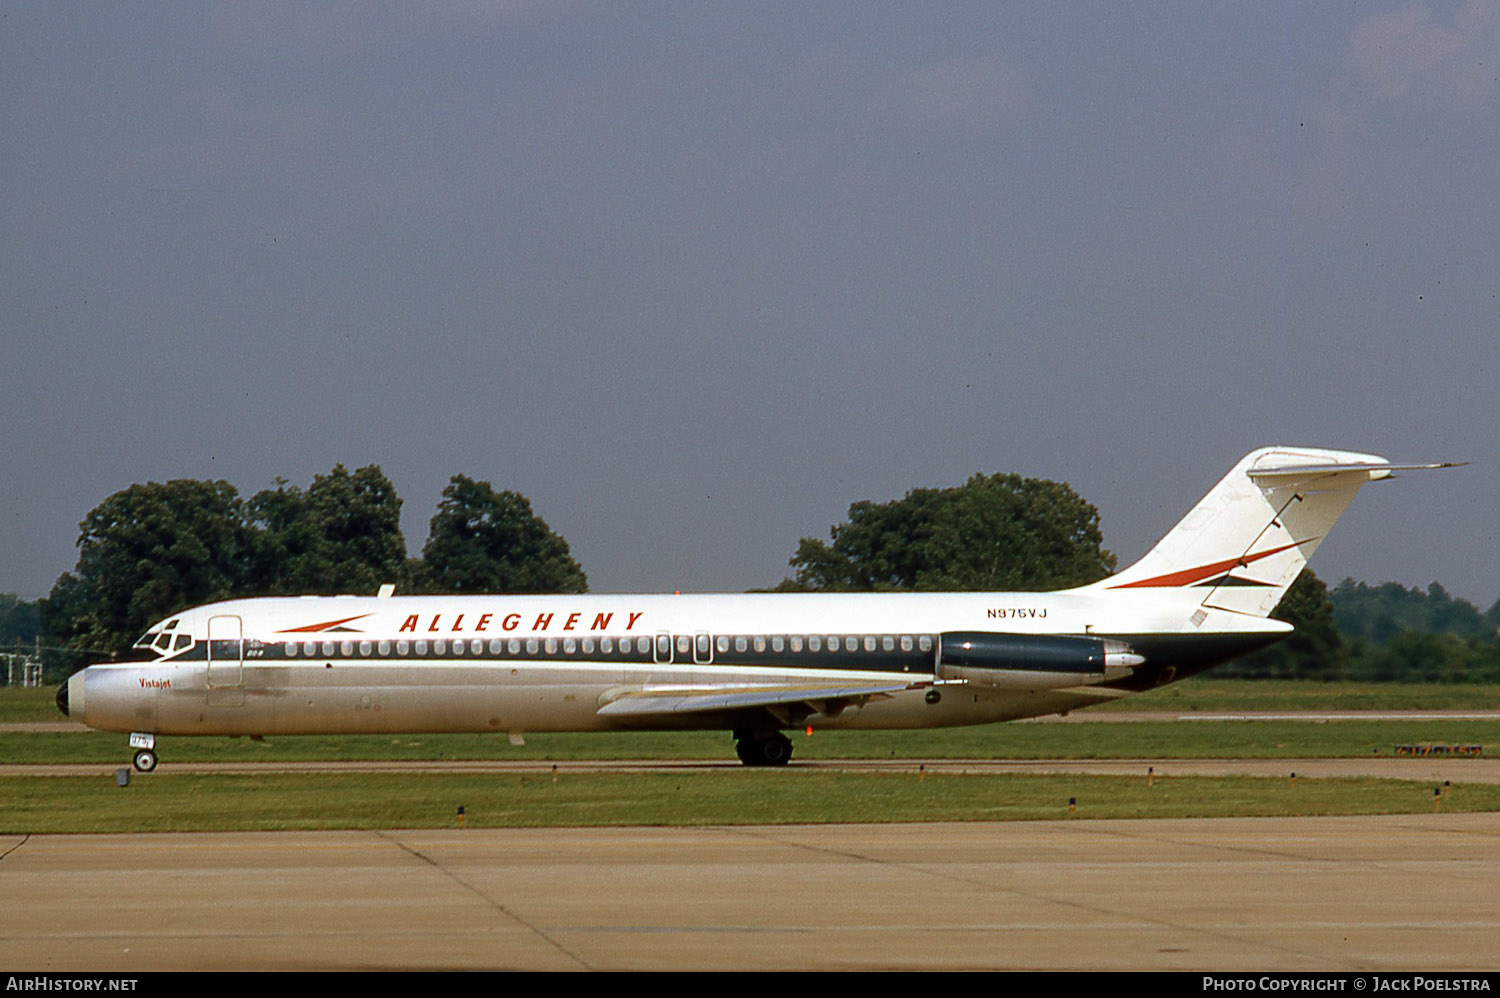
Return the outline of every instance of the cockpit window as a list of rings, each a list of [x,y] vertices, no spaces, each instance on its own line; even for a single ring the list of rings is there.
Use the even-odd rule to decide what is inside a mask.
[[[134,647],[150,647],[156,640],[159,632],[155,631],[150,631],[144,635],[139,639],[135,643]]]
[[[172,635],[163,630],[154,645],[164,651],[170,648],[172,639]]]
[[[174,618],[165,624],[163,630],[168,631],[176,630],[175,629],[178,623],[178,619]]]
[[[183,633],[177,635],[174,645],[174,651],[180,651],[192,644],[192,638],[189,634]]]

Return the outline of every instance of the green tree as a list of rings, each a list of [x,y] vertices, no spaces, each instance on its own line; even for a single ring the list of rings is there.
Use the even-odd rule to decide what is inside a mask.
[[[378,466],[372,465],[350,472],[340,463],[329,474],[316,476],[306,492],[278,478],[274,488],[257,493],[248,503],[248,517],[256,533],[250,578],[254,591],[272,594],[312,594],[373,593],[382,583],[405,583],[407,575],[405,543],[399,526],[401,502],[394,488]]]
[[[1346,578],[1330,593],[1337,625],[1346,637],[1384,645],[1405,632],[1447,633],[1463,637],[1486,637],[1495,634],[1496,623],[1467,601],[1453,597],[1440,585],[1434,582],[1425,591],[1388,582],[1373,586]]]
[[[74,649],[122,651],[153,622],[185,607],[240,594],[252,538],[244,521],[242,504],[234,487],[223,481],[176,480],[165,483],[138,484],[114,494],[92,510],[80,524],[79,558],[74,571],[59,577],[41,611],[44,630]]]
[[[1066,484],[1009,474],[974,475],[962,486],[945,489],[913,489],[904,498],[884,503],[856,502],[850,506],[847,521],[832,527],[830,542],[804,537],[790,562],[796,573],[777,587],[781,591],[876,591],[899,590],[952,591],[1048,590],[1086,584],[1108,575],[1115,568],[1116,557],[1102,548],[1098,511]]]
[[[0,650],[13,646],[17,641],[30,644],[41,631],[39,601],[26,601],[11,593],[0,593]]]
[[[1381,645],[1362,644],[1353,678],[1386,682],[1492,682],[1496,676],[1496,643],[1493,638],[1465,638],[1448,632],[1403,631]]]
[[[488,482],[479,482],[460,474],[454,475],[443,492],[437,514],[431,519],[428,539],[424,545],[419,586],[434,593],[581,593],[587,591],[587,577],[578,562],[572,558],[567,542],[533,512],[528,498],[513,491],[496,492]]]
[[[1331,592],[1335,619],[1349,646],[1349,677],[1360,680],[1406,682],[1491,682],[1500,677],[1500,640],[1495,633],[1500,603],[1482,615],[1473,604],[1450,595],[1440,584],[1432,583],[1424,590],[1389,582],[1373,586],[1347,578]]]

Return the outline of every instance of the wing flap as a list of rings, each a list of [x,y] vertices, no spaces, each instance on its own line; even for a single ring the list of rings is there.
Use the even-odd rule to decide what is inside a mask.
[[[861,685],[742,687],[627,691],[598,709],[601,716],[640,718],[644,717],[737,711],[758,708],[770,708],[794,704],[807,704],[817,712],[828,712],[829,701],[835,702],[840,710],[850,703],[893,694],[916,688],[916,684],[902,682]]]

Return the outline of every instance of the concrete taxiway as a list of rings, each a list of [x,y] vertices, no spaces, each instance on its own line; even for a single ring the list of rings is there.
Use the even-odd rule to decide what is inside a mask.
[[[0,966],[13,970],[302,969],[940,969],[985,968],[1324,970],[1496,969],[1500,960],[1500,814],[1436,814],[1420,816],[757,827],[328,832],[0,837]]]

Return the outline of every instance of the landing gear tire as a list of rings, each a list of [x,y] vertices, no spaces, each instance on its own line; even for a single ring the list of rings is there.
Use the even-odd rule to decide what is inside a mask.
[[[134,754],[133,761],[134,768],[138,771],[145,773],[151,772],[156,768],[158,760],[153,750],[143,749],[138,751]]]
[[[793,748],[791,740],[778,731],[767,736],[742,736],[736,740],[736,753],[741,762],[749,766],[784,766],[789,762]]]

